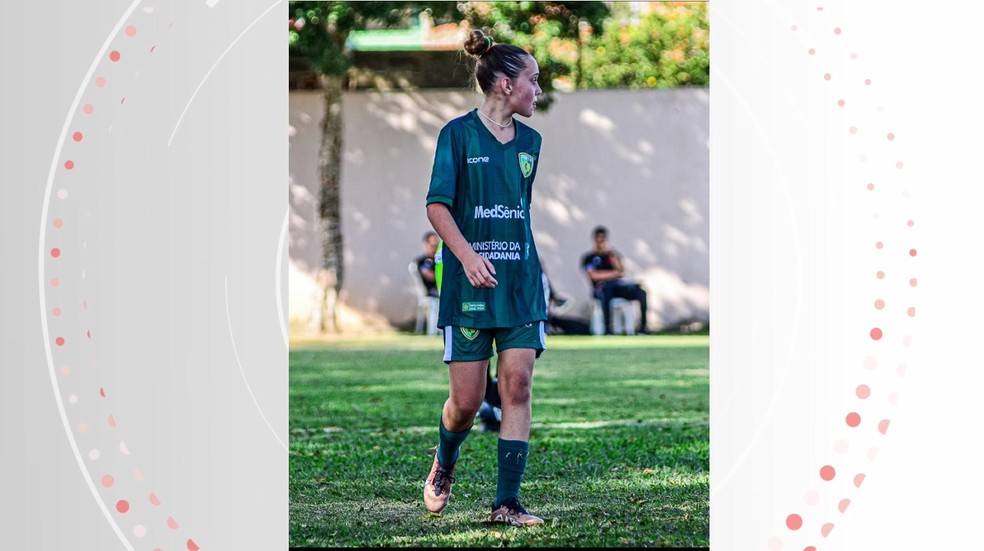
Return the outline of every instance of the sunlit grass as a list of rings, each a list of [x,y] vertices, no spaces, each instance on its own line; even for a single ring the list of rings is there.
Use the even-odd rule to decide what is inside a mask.
[[[290,403],[290,545],[296,547],[370,546],[541,547],[669,546],[674,547],[707,546],[709,525],[708,357],[707,336],[553,337],[535,369],[531,454],[522,491],[523,503],[547,522],[543,527],[522,530],[486,523],[496,485],[496,434],[473,431],[462,447],[452,501],[444,515],[426,514],[421,497],[422,481],[430,466],[440,408],[447,396],[447,368],[441,360],[442,345],[438,337],[387,336],[292,344]]]

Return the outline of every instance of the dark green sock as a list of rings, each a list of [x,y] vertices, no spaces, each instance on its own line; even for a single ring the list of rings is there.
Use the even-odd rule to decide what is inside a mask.
[[[510,497],[518,498],[520,486],[526,466],[529,447],[528,442],[513,440],[506,440],[499,438],[498,443],[498,472],[496,498],[493,505],[493,509],[497,507],[506,499]]]
[[[452,432],[445,428],[442,418],[439,423],[439,445],[437,451],[438,462],[443,466],[448,467],[456,463],[459,453],[460,444],[466,439],[471,429],[470,428],[460,432]]]

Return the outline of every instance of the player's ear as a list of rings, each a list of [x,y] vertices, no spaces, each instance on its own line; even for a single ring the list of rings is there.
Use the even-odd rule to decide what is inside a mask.
[[[512,81],[509,77],[504,75],[498,80],[497,85],[498,88],[501,93],[506,96],[511,95],[512,89]]]

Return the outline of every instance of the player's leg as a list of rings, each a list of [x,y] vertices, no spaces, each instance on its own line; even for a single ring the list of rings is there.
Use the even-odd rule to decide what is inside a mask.
[[[535,359],[545,347],[543,322],[537,322],[527,326],[511,330],[500,340],[497,335],[499,389],[502,405],[502,420],[498,445],[498,474],[496,496],[490,517],[492,521],[518,525],[542,524],[542,519],[528,513],[519,502],[519,490],[526,467],[529,450],[529,438],[531,419],[532,379]]]
[[[449,366],[450,392],[442,410],[439,426],[439,441],[432,466],[424,485],[424,499],[426,508],[433,512],[439,512],[445,508],[451,493],[451,486],[454,480],[453,475],[461,444],[467,437],[484,396],[488,359],[492,354],[492,336],[481,330],[474,330],[448,326],[445,330],[445,361]]]

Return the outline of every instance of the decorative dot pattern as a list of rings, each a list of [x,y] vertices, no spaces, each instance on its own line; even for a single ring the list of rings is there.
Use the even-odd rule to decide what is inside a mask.
[[[199,549],[185,527],[177,523],[175,512],[165,508],[139,466],[140,450],[131,451],[125,441],[128,416],[112,398],[116,396],[99,372],[99,302],[91,293],[101,285],[85,264],[90,244],[97,244],[92,228],[100,226],[90,206],[99,199],[94,190],[106,184],[106,173],[98,173],[101,157],[111,150],[107,141],[118,118],[127,114],[133,91],[128,89],[139,72],[140,65],[151,60],[167,24],[154,15],[154,7],[128,13],[108,40],[86,81],[81,83],[79,100],[70,113],[62,139],[47,192],[56,198],[42,215],[43,227],[41,250],[45,260],[41,268],[41,299],[46,335],[50,342],[49,369],[62,375],[54,384],[56,395],[72,406],[65,409],[69,431],[75,432],[69,443],[76,447],[85,475],[91,483],[108,522],[116,526],[120,538],[147,538],[138,549]]]
[[[836,9],[831,13],[821,6],[799,8],[801,19],[790,27],[819,42],[810,46],[803,58],[822,80],[811,81],[815,87],[842,86],[835,93],[837,114],[850,122],[839,127],[846,131],[845,146],[860,149],[845,156],[853,162],[864,163],[866,180],[851,182],[846,197],[848,201],[862,204],[871,213],[869,256],[876,264],[871,294],[864,298],[870,316],[860,322],[853,336],[854,342],[868,349],[856,374],[865,378],[849,382],[849,400],[840,418],[830,420],[842,423],[832,444],[835,454],[816,466],[820,481],[803,495],[808,510],[782,511],[783,528],[766,540],[767,548],[817,551],[822,540],[836,538],[834,530],[838,517],[847,513],[860,494],[866,475],[855,468],[875,461],[879,453],[878,439],[888,437],[891,421],[890,409],[898,404],[900,393],[895,387],[906,372],[906,364],[899,364],[895,370],[880,368],[880,362],[913,346],[912,324],[917,309],[914,292],[917,287],[919,250],[913,241],[912,228],[916,225],[910,212],[899,214],[898,201],[915,195],[897,182],[907,161],[892,152],[900,141],[901,129],[885,125],[890,122],[871,113],[887,111],[871,96],[880,90],[872,85],[877,75],[860,73],[866,70],[858,64],[859,52],[848,50],[837,43],[849,39],[855,32],[838,25]]]

